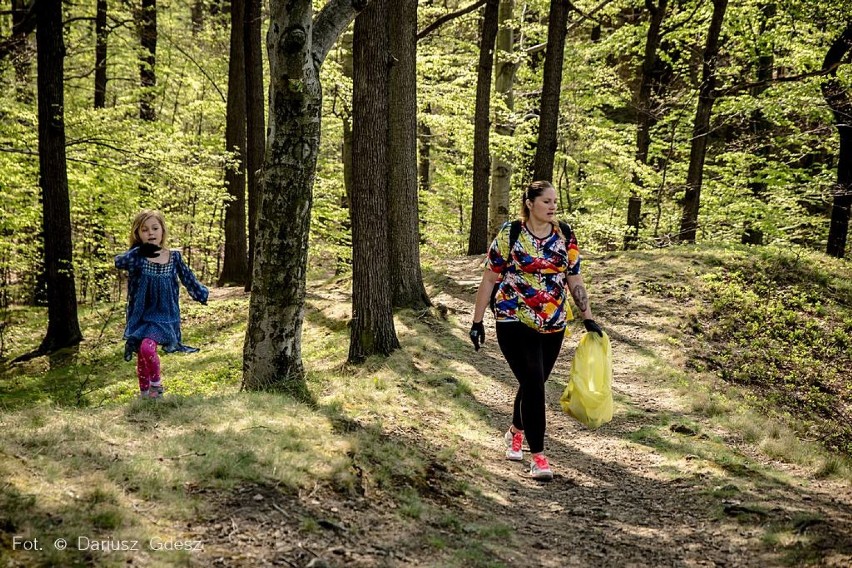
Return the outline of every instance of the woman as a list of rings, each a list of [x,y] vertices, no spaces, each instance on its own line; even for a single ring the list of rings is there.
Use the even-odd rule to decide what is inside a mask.
[[[476,350],[485,342],[485,330],[482,322],[485,310],[492,300],[495,284],[499,284],[493,299],[498,344],[519,384],[514,404],[512,423],[505,436],[507,459],[523,461],[522,443],[525,435],[532,455],[530,470],[533,479],[552,480],[553,473],[544,454],[545,414],[545,383],[551,372],[561,348],[567,321],[574,318],[566,302],[568,288],[580,313],[587,331],[602,333],[601,328],[593,321],[588,298],[580,273],[580,256],[575,236],[568,226],[556,220],[556,191],[548,181],[536,181],[527,186],[522,199],[522,222],[505,223],[492,243],[487,256],[486,267],[477,293],[470,336]]]

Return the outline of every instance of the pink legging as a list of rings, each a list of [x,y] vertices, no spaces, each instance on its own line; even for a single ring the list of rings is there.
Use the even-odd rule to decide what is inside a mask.
[[[142,341],[138,351],[137,364],[137,375],[141,391],[146,391],[152,386],[159,386],[161,382],[160,371],[160,361],[157,352],[157,343],[151,339],[147,338]]]

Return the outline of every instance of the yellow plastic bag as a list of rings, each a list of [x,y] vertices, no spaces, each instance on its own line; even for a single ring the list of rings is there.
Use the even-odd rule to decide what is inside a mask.
[[[610,421],[613,415],[612,382],[612,357],[609,337],[604,333],[603,338],[595,332],[586,332],[580,340],[571,367],[569,381],[560,400],[563,411],[567,413],[588,427],[594,429]]]

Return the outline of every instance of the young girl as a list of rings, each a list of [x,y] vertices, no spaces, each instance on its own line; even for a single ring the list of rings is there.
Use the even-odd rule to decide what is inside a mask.
[[[161,345],[165,352],[198,352],[197,348],[186,346],[181,343],[178,277],[194,300],[206,304],[209,292],[207,288],[198,281],[190,269],[184,262],[180,253],[166,248],[168,233],[163,216],[158,210],[143,210],[134,217],[129,238],[130,250],[115,257],[115,267],[128,271],[128,300],[124,338],[126,342],[124,356],[127,361],[131,361],[133,353],[137,353],[137,373],[140,389],[140,396],[144,398],[160,398],[163,392],[157,346]]]

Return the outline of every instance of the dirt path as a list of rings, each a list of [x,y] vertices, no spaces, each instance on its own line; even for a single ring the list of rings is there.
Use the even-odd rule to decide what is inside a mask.
[[[528,476],[528,458],[522,464],[502,459],[502,433],[508,425],[516,384],[498,350],[490,322],[485,350],[453,354],[487,378],[472,392],[494,434],[457,457],[451,470],[435,467],[435,503],[463,517],[463,526],[446,526],[446,538],[481,541],[476,558],[460,556],[425,543],[416,520],[401,521],[395,504],[378,496],[348,497],[321,490],[301,495],[281,495],[272,488],[248,487],[222,501],[217,515],[188,530],[209,543],[205,555],[207,565],[344,566],[686,566],[778,566],[795,565],[852,566],[852,491],[842,482],[816,479],[804,469],[772,461],[734,432],[722,431],[702,414],[686,407],[664,376],[684,364],[684,348],[671,338],[685,304],[643,294],[643,284],[635,271],[627,275],[617,261],[598,260],[590,292],[595,313],[613,341],[616,414],[613,422],[592,433],[559,410],[559,401],[578,335],[568,338],[548,389],[547,453],[556,476],[551,483],[536,482]],[[475,259],[461,259],[451,264],[448,287],[432,299],[459,317],[454,335],[465,339],[478,267]],[[449,477],[464,478],[472,488],[460,495],[443,495],[441,483]],[[475,529],[496,524],[508,526],[503,535],[484,537]],[[299,520],[309,517],[330,519],[317,530],[305,531]],[[422,432],[402,432],[412,443],[428,445]]]
[[[475,504],[483,517],[503,517],[514,529],[514,546],[501,552],[499,559],[509,565],[568,566],[765,566],[807,563],[832,566],[852,566],[852,490],[841,482],[813,480],[804,470],[772,462],[728,432],[714,432],[706,420],[684,408],[664,380],[647,380],[640,369],[663,368],[666,362],[683,362],[682,348],[668,340],[683,304],[642,295],[640,277],[622,274],[616,263],[597,262],[595,281],[603,283],[590,290],[598,320],[612,338],[614,358],[614,390],[619,403],[614,422],[592,433],[559,410],[559,400],[580,330],[567,340],[548,390],[547,452],[555,472],[554,482],[542,484],[527,477],[528,460],[520,464],[494,458],[482,461],[489,474],[477,484],[485,497]],[[499,389],[484,389],[474,394],[486,406],[506,409],[506,414],[495,416],[496,427],[507,427],[516,386],[493,341],[486,345],[487,367],[479,369],[501,379]],[[662,441],[649,446],[634,442],[643,427],[669,424]],[[470,279],[475,263],[458,261],[451,276],[463,285],[474,286]],[[463,313],[470,313],[470,304],[444,295],[438,298]],[[503,442],[498,436],[486,451],[499,458]],[[766,542],[767,532],[779,536],[778,552]],[[717,449],[719,438],[726,447]]]

